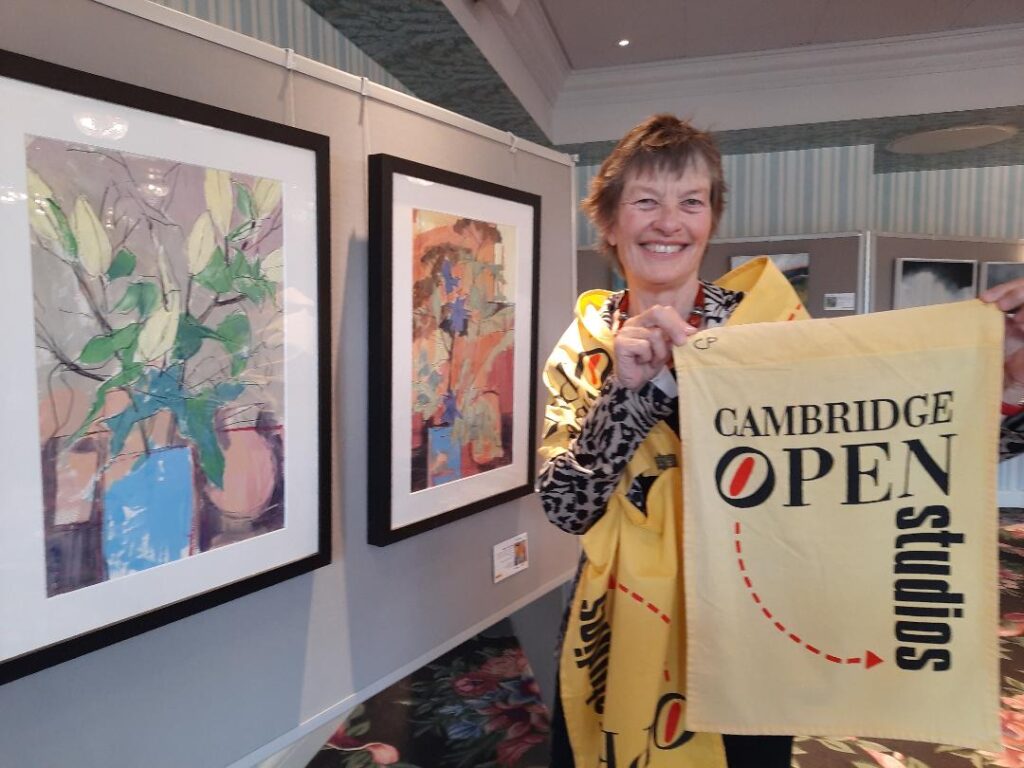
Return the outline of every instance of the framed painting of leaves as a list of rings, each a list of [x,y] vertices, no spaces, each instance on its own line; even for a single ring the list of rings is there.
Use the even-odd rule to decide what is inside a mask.
[[[0,98],[7,111],[0,127],[0,229],[4,234],[4,301],[0,306],[4,396],[0,401],[5,447],[0,472],[5,508],[0,548],[0,682],[11,680],[329,563],[329,556],[328,139],[312,133],[0,51]]]
[[[529,193],[384,154],[370,157],[370,320],[369,375],[370,408],[368,498],[370,543],[383,546],[532,492],[534,471],[534,405],[536,385],[536,307],[541,198]]]

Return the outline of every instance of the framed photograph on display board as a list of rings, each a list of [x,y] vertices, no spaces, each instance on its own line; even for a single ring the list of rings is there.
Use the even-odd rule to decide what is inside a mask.
[[[787,253],[785,254],[768,254],[768,258],[775,264],[791,284],[805,306],[808,302],[808,283],[810,271],[810,255],[806,253]],[[737,255],[730,258],[730,269],[735,269],[757,256],[749,256]]]
[[[984,291],[994,286],[1017,279],[1024,278],[1024,262],[981,262],[981,274],[979,286],[979,292]]]
[[[323,136],[13,54],[0,51],[0,99],[7,113],[0,125],[0,231],[4,232],[5,261],[0,352],[7,372],[0,413],[6,447],[0,471],[6,511],[1,539],[0,684],[314,569],[330,561],[330,411],[328,138]]]
[[[380,153],[370,157],[370,273],[368,534],[370,544],[384,546],[531,492],[534,476],[537,307],[540,199],[535,195]]]
[[[955,260],[899,258],[895,263],[893,309],[899,309],[965,300],[975,298],[977,291],[977,262],[973,260]]]

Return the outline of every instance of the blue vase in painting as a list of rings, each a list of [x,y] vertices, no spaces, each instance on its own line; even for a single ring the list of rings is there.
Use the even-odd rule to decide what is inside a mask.
[[[453,427],[449,425],[428,427],[428,464],[429,486],[433,487],[459,479],[461,475],[461,460],[462,456],[461,445],[454,441],[452,435]]]
[[[124,576],[186,557],[191,553],[194,502],[192,450],[185,445],[155,450],[139,458],[126,475],[111,483],[104,493],[103,552],[109,579]]]

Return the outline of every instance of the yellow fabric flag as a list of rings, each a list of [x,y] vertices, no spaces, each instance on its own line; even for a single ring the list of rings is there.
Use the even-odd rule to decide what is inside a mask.
[[[969,302],[787,325],[759,324],[702,331],[676,352],[684,465],[686,603],[688,610],[688,728],[743,734],[833,734],[929,741],[999,751],[1000,740],[998,686],[996,480],[1003,318],[995,307]]]
[[[610,500],[605,515],[581,538],[586,560],[571,607],[560,664],[560,688],[567,726],[577,767],[722,768],[726,765],[720,736],[715,733],[694,733],[687,729],[685,617],[680,561],[683,534],[679,438],[666,422],[659,422],[639,447]],[[612,359],[613,335],[598,313],[608,293],[591,291],[579,299],[576,322],[566,331],[548,362],[544,379],[552,396],[546,412],[547,433],[539,454],[548,460],[564,450],[571,438],[576,411],[597,397],[603,375]],[[746,294],[729,322],[759,322],[803,318],[807,315],[785,277],[765,258],[746,263],[718,283]],[[650,483],[644,512],[637,508],[626,493],[638,477]]]

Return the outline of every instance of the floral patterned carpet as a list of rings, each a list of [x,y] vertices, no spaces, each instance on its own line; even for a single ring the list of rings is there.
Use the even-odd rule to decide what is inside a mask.
[[[372,768],[379,765],[400,768],[535,768],[548,765],[549,713],[542,702],[529,664],[506,622],[502,622],[359,706],[312,761],[308,768]],[[1000,569],[1001,623],[999,631],[1002,656],[1003,694],[1001,705],[1003,751],[998,754],[967,750],[951,746],[900,741],[875,741],[845,737],[798,737],[794,744],[793,768],[1024,768],[1024,509],[1003,509],[1000,516]]]
[[[549,743],[549,715],[527,660],[507,621],[501,622],[384,691],[357,708],[310,763],[308,768],[371,768],[378,765],[399,768],[535,768],[548,765]]]

